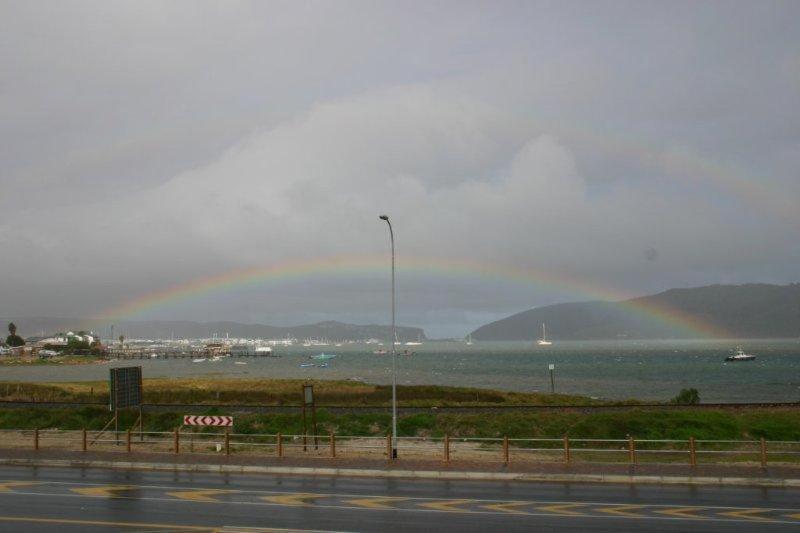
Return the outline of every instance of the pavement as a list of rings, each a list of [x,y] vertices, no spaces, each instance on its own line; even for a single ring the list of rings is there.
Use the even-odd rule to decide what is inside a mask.
[[[225,532],[290,531],[521,531],[526,530],[567,531],[797,531],[800,525],[800,493],[797,489],[703,486],[563,483],[527,483],[488,481],[239,474],[0,466],[0,531],[221,531]]]
[[[450,462],[405,458],[389,463],[385,459],[361,457],[288,456],[280,458],[273,455],[188,453],[179,454],[143,452],[126,453],[122,451],[79,451],[52,448],[37,450],[14,448],[0,448],[0,466],[47,466],[89,468],[95,467],[131,470],[150,470],[196,472],[217,472],[245,474],[267,474],[432,479],[475,479],[504,481],[663,484],[706,485],[800,488],[800,466],[770,465],[766,468],[751,464],[701,464],[695,467],[684,464],[573,463],[569,464],[527,461],[512,462],[508,465],[484,460],[454,460]]]

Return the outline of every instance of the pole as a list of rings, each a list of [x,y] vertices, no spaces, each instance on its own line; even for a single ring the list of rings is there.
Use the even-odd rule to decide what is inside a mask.
[[[391,255],[391,308],[392,330],[391,347],[392,365],[392,440],[391,444],[392,450],[391,459],[397,459],[397,411],[396,388],[396,350],[395,343],[397,339],[395,317],[395,250],[393,230],[391,223],[387,215],[381,215],[379,218],[387,223],[390,233]]]

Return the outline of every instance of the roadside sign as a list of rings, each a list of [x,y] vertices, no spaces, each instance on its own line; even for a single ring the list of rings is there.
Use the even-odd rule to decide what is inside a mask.
[[[303,399],[306,406],[310,406],[314,404],[313,391],[313,385],[303,385]]]
[[[110,410],[141,406],[142,400],[142,370],[140,365],[135,367],[110,368]]]
[[[183,424],[193,426],[218,426],[229,427],[233,426],[233,416],[202,416],[186,415],[183,419]]]
[[[549,368],[547,368],[551,371],[555,369],[555,365],[553,364],[549,364]]]

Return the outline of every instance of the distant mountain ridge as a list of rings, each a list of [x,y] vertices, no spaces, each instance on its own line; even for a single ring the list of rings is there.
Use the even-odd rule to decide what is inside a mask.
[[[683,317],[699,325],[710,324],[721,333],[707,335],[714,337],[753,338],[800,338],[800,284],[794,283],[788,285],[756,284],[734,285],[713,285],[693,288],[671,289],[660,293],[619,302],[598,301],[557,304],[527,310],[480,327],[471,333],[474,340],[521,340],[532,341],[539,337],[541,324],[547,323],[548,338],[567,340],[597,340],[623,338],[640,339],[679,338],[687,336],[688,330],[634,311],[641,308],[654,308]]]
[[[223,338],[227,335],[238,338],[269,338],[274,339],[290,337],[301,340],[310,338],[337,341],[362,340],[372,338],[388,341],[391,337],[391,327],[383,325],[358,325],[332,321],[321,322],[314,324],[285,327],[222,321],[205,323],[190,321],[115,321],[114,326],[115,337],[122,334],[129,338],[166,339],[173,338],[210,338],[214,335]],[[16,324],[22,337],[46,335],[68,330],[92,330],[98,333],[104,338],[108,337],[111,321],[107,320],[40,317],[41,318],[10,317],[0,319],[3,325],[12,321]],[[426,338],[423,328],[397,326],[398,339],[402,342]]]

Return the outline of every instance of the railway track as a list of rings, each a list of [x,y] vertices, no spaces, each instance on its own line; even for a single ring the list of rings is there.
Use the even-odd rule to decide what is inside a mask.
[[[717,410],[800,409],[800,402],[782,402],[754,403],[709,403],[694,405],[656,404],[622,405],[521,405],[453,406],[398,406],[399,412],[408,414],[428,412],[465,413],[570,411],[593,412],[618,412],[636,409],[643,410],[669,410],[676,409]],[[230,412],[273,414],[286,413],[296,413],[303,408],[299,405],[210,404],[179,404],[143,404],[143,410],[151,412],[161,412],[178,411],[184,413],[201,413],[211,409],[223,409]],[[106,402],[64,402],[42,401],[16,401],[0,400],[0,408],[33,408],[60,409],[90,407],[108,407]],[[317,409],[322,409],[335,413],[376,413],[385,412],[391,406],[362,406],[318,405]]]

